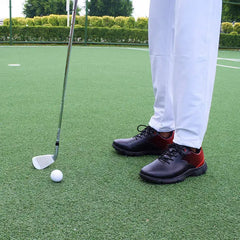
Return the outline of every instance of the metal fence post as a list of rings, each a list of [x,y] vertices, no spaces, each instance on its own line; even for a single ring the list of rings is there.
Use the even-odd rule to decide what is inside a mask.
[[[85,37],[84,41],[85,45],[87,45],[88,39],[87,27],[88,25],[88,0],[86,0],[86,5],[85,9],[86,7],[85,18]]]
[[[12,45],[12,9],[11,0],[9,0],[9,8],[10,22],[9,31],[10,29],[10,45]]]

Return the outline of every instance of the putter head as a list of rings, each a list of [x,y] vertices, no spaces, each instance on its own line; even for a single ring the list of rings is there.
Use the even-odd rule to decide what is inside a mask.
[[[54,161],[54,155],[39,155],[41,156],[36,156],[32,158],[32,163],[35,168],[40,170],[45,168],[49,166],[53,163],[54,163],[55,159]]]

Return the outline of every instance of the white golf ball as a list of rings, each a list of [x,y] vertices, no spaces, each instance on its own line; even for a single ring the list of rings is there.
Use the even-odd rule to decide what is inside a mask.
[[[63,178],[63,173],[59,170],[53,170],[51,173],[50,178],[51,176],[52,181],[57,182],[61,182]]]

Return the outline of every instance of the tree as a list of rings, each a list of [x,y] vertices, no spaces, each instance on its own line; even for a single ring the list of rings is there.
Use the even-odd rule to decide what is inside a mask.
[[[223,3],[222,21],[225,22],[231,22],[235,21],[239,22],[240,20],[240,0],[225,0]]]
[[[61,15],[66,14],[66,0],[26,0],[24,6],[23,13],[24,13],[26,17],[31,18],[35,16],[47,16],[51,14],[56,14]],[[70,2],[70,9],[72,9],[73,5],[73,4],[72,0]]]
[[[89,15],[92,16],[114,16],[112,17],[121,16],[131,16],[131,15],[133,11],[132,1],[130,0],[92,0],[88,3]]]

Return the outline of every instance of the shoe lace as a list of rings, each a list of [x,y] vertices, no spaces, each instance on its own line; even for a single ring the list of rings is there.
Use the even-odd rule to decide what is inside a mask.
[[[169,145],[168,149],[161,154],[158,159],[158,160],[169,164],[171,160],[172,162],[173,160],[176,156],[180,154],[180,155],[184,155],[183,154],[185,150],[185,147],[183,146],[178,145],[174,143],[170,145]]]
[[[140,133],[136,135],[135,138],[135,139],[142,138],[143,138],[149,135],[156,133],[156,131],[152,128],[150,126],[142,125],[138,125],[137,130],[137,131]],[[141,128],[145,128],[143,129],[141,131]]]

